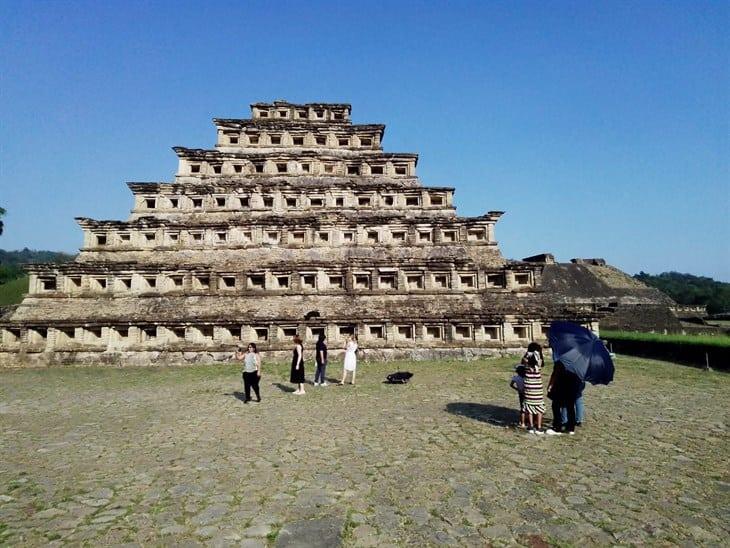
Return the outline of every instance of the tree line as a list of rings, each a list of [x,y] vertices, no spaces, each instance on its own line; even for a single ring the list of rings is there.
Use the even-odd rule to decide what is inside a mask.
[[[686,305],[695,305],[706,306],[709,314],[730,313],[730,283],[716,281],[711,278],[676,272],[666,272],[655,276],[642,271],[633,277],[638,280],[665,293],[679,304]]]
[[[60,263],[69,262],[74,259],[74,255],[59,252],[31,250],[25,247],[23,250],[15,251],[10,251],[0,250],[0,284],[5,283],[26,275],[21,265],[28,263]]]

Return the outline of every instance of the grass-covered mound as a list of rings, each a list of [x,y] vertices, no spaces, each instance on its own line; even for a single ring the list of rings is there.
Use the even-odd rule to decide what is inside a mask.
[[[720,369],[730,369],[730,337],[723,335],[668,335],[653,333],[644,333],[613,331],[601,331],[601,338],[608,340],[610,349],[618,353],[661,359],[665,359],[698,366],[708,366]]]
[[[22,277],[0,284],[0,306],[5,306],[20,303],[25,295],[28,291],[28,276],[22,276]]]
[[[625,340],[662,343],[692,346],[715,346],[723,348],[730,348],[730,336],[716,335],[691,335],[669,334],[629,332],[621,331],[607,331],[601,331],[601,337],[610,340]]]

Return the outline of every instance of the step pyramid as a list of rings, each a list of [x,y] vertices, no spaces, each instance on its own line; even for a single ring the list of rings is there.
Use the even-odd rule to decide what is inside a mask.
[[[261,350],[277,357],[290,352],[292,336],[299,333],[307,347],[324,331],[332,349],[343,343],[348,334],[356,334],[367,355],[384,358],[396,356],[490,355],[525,346],[531,340],[544,340],[551,319],[569,319],[597,329],[596,307],[541,288],[544,268],[554,262],[549,254],[519,262],[504,259],[495,238],[495,226],[503,212],[493,210],[476,217],[459,217],[453,204],[454,188],[424,186],[416,175],[418,154],[383,151],[384,124],[352,124],[350,104],[273,102],[251,104],[251,119],[214,119],[218,141],[213,149],[174,148],[180,163],[173,182],[128,182],[135,203],[127,221],[76,218],[84,233],[82,249],[74,263],[29,265],[30,293],[11,315],[0,322],[0,364],[148,364],[229,359],[235,345],[255,340]]]

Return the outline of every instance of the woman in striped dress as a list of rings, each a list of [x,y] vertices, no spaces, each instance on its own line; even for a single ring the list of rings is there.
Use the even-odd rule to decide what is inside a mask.
[[[541,371],[543,364],[542,347],[538,344],[533,342],[528,347],[528,351],[522,359],[522,364],[526,366],[527,370],[524,378],[525,410],[528,421],[529,431],[534,434],[542,435],[542,420],[545,409],[542,376]]]

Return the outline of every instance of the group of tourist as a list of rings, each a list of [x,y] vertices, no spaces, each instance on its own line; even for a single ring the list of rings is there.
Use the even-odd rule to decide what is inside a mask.
[[[582,393],[586,383],[572,372],[568,371],[562,362],[556,361],[548,383],[547,394],[552,402],[552,427],[544,431],[542,422],[545,411],[545,405],[542,372],[544,361],[541,345],[533,342],[528,347],[510,382],[510,387],[517,391],[519,398],[519,427],[528,429],[531,434],[542,435],[574,434],[576,426],[582,425],[584,413]],[[244,404],[251,401],[251,390],[256,395],[256,401],[261,402],[259,383],[261,376],[261,359],[255,343],[250,343],[246,351],[239,345],[234,358],[243,363]],[[305,395],[305,359],[302,339],[296,334],[293,341],[290,382],[296,385],[295,395]],[[349,375],[351,384],[355,385],[358,346],[356,335],[347,336],[340,385],[344,385]],[[325,333],[320,333],[315,348],[315,365],[314,386],[327,386],[326,370],[328,362],[328,350]]]
[[[244,362],[242,374],[244,389],[244,403],[251,401],[251,389],[255,393],[257,402],[261,401],[259,382],[261,375],[261,359],[255,343],[249,343],[245,352],[241,345],[235,351],[235,360]],[[290,382],[296,385],[294,395],[301,395],[305,394],[304,386],[306,381],[304,351],[302,339],[296,334],[293,339],[294,346],[292,352],[292,358],[290,376]],[[328,362],[328,350],[325,333],[320,333],[315,348],[315,360],[316,368],[313,385],[327,387],[326,370]],[[345,354],[340,385],[344,385],[350,373],[350,384],[355,385],[358,346],[356,335],[349,335],[345,345]]]
[[[584,413],[582,394],[586,383],[567,369],[561,361],[555,362],[553,371],[548,382],[547,395],[551,399],[553,419],[551,428],[543,430],[542,424],[545,407],[542,371],[544,360],[541,345],[533,342],[529,346],[519,365],[515,367],[516,372],[509,385],[518,392],[520,411],[519,428],[527,428],[530,433],[538,435],[556,435],[564,433],[571,435],[575,433],[575,427],[582,425]]]

